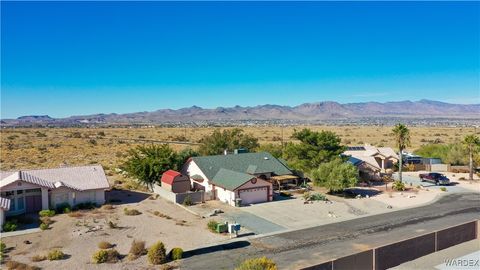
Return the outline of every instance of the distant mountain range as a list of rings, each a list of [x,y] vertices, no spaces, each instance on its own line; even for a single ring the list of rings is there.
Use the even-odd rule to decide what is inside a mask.
[[[317,122],[337,120],[344,121],[353,120],[357,121],[363,118],[374,118],[378,119],[387,118],[423,119],[436,118],[480,119],[480,104],[453,104],[429,100],[409,101],[390,102],[382,103],[377,102],[349,103],[344,104],[328,101],[302,104],[297,106],[261,105],[250,107],[235,106],[226,108],[220,107],[213,109],[206,109],[196,106],[174,110],[170,109],[161,109],[156,111],[119,114],[114,113],[77,116],[72,116],[64,118],[53,118],[47,115],[22,116],[16,119],[1,119],[1,126],[35,126],[39,125],[58,126],[106,124],[152,124],[210,122],[249,121],[274,121],[305,122]]]

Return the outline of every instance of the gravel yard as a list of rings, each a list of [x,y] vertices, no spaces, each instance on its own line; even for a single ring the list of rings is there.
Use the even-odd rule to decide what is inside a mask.
[[[67,214],[56,215],[51,219],[56,222],[51,225],[51,229],[37,233],[1,238],[8,248],[12,248],[8,254],[10,259],[41,267],[45,269],[149,269],[145,255],[133,261],[123,258],[121,263],[96,265],[91,263],[92,254],[98,249],[97,244],[102,241],[107,241],[113,244],[120,254],[127,255],[133,239],[146,241],[147,247],[157,241],[161,241],[165,244],[167,252],[174,247],[179,247],[186,250],[227,240],[228,236],[211,233],[207,229],[206,224],[208,220],[194,215],[171,203],[159,198],[153,200],[148,198],[150,194],[128,191],[113,191],[107,196],[111,199],[123,201],[114,204],[112,209],[101,208],[94,210],[78,211],[82,215],[78,217],[72,217]],[[57,247],[70,256],[66,260],[55,261],[30,262],[33,255],[42,255]],[[124,207],[140,210],[141,214],[133,216],[124,215]],[[118,228],[112,228],[108,226],[109,221],[115,223]],[[30,241],[32,244],[25,244],[24,241]]]

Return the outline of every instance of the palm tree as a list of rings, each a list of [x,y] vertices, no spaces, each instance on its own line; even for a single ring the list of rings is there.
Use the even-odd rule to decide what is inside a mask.
[[[398,123],[393,129],[393,134],[395,138],[395,142],[397,147],[399,150],[399,179],[401,183],[402,181],[402,152],[406,147],[410,145],[410,131],[404,124]]]
[[[463,142],[464,146],[466,147],[469,152],[469,180],[473,180],[473,158],[474,152],[478,151],[478,147],[480,146],[480,138],[473,134],[471,134],[465,136]]]

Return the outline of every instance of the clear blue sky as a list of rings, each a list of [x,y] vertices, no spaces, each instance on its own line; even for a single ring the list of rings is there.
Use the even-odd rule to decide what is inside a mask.
[[[35,114],[47,114],[53,117],[97,113],[149,111],[164,108],[180,108],[194,105],[210,108],[221,106],[272,104],[290,105],[327,100],[349,102],[433,99],[456,103],[480,103],[480,37],[480,6],[479,2],[447,3],[320,2],[298,3],[235,3],[97,2],[66,2],[34,3],[1,1],[1,117],[6,118]]]

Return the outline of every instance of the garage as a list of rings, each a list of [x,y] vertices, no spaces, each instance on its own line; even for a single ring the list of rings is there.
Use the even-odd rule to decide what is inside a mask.
[[[268,201],[268,188],[266,187],[259,187],[257,188],[240,189],[239,192],[239,196],[241,200],[242,198],[242,204],[252,204],[257,203],[264,202]]]

